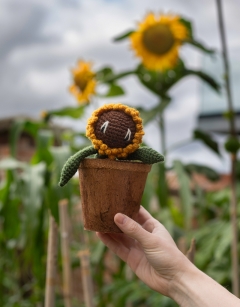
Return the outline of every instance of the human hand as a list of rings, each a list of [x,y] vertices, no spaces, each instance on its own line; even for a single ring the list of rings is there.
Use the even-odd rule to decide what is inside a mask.
[[[141,206],[138,216],[138,223],[134,221],[130,218],[120,213],[116,214],[114,220],[117,225],[123,232],[123,234],[119,233],[97,233],[97,235],[102,241],[108,247],[117,255],[130,266],[130,267],[143,282],[154,290],[159,292],[167,296],[172,297],[173,285],[181,276],[188,267],[192,265],[189,260],[185,257],[177,247],[170,234],[160,222],[155,219]]]

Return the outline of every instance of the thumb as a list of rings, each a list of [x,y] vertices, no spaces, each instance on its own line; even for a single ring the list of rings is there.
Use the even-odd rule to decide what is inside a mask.
[[[114,221],[117,225],[123,232],[124,233],[132,238],[137,240],[142,246],[143,248],[147,248],[153,244],[153,239],[150,233],[144,229],[136,222],[127,216],[123,214],[119,213],[117,213],[114,218]]]

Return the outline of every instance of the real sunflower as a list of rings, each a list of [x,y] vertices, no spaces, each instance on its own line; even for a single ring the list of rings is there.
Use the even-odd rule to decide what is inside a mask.
[[[45,119],[48,115],[48,112],[44,110],[42,111],[41,111],[40,115],[41,119]]]
[[[108,104],[94,111],[88,122],[86,130],[86,136],[92,141],[94,148],[98,151],[100,155],[107,155],[110,159],[125,158],[138,149],[142,141],[142,137],[144,133],[141,119],[137,110],[121,104]]]
[[[153,13],[149,13],[143,21],[139,25],[138,30],[134,32],[130,35],[131,45],[132,49],[134,49],[136,56],[140,57],[144,66],[150,70],[162,70],[173,68],[176,64],[179,57],[179,48],[185,39],[186,40],[188,37],[188,30],[184,24],[181,21],[179,16],[171,15],[159,15],[157,18]]]
[[[86,62],[81,60],[77,62],[77,67],[73,69],[72,70],[73,81],[73,85],[69,87],[70,92],[75,96],[79,103],[85,103],[90,101],[90,96],[94,94],[95,94],[96,82],[95,77],[95,73],[92,71],[91,66],[92,68],[92,63],[90,62]]]

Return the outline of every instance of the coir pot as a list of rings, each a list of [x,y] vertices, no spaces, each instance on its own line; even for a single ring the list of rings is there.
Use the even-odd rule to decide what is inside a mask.
[[[81,163],[79,168],[80,188],[82,207],[84,225],[84,229],[88,230],[106,233],[117,233],[121,231],[114,222],[114,215],[120,212],[130,217],[135,220],[137,216],[148,173],[151,169],[151,165],[139,162],[121,161],[106,159],[84,159]]]

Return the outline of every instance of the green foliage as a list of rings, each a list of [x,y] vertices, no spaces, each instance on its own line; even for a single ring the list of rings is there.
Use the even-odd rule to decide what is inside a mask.
[[[117,80],[127,75],[129,75],[133,73],[132,71],[119,74],[115,74],[112,68],[110,67],[104,67],[96,73],[96,79],[101,83],[105,83],[108,87],[107,92],[103,95],[99,95],[97,96],[104,97],[111,97],[123,95],[125,93],[123,89],[120,85],[116,83]]]
[[[167,206],[169,202],[168,195],[169,195],[168,186],[166,178],[166,168],[164,164],[158,164],[157,167],[157,174],[156,178],[157,182],[156,187],[156,194],[159,200],[161,206],[163,207]]]
[[[195,40],[193,31],[192,27],[192,23],[189,20],[182,18],[180,20],[188,30],[189,38],[184,42],[190,44],[195,47],[196,47],[202,51],[209,54],[214,54],[216,50],[205,47],[202,43],[201,43]]]
[[[237,161],[236,172],[237,176],[239,181],[240,181],[240,160]]]
[[[132,34],[134,33],[134,30],[130,30],[126,32],[125,32],[122,34],[114,38],[114,41],[117,42],[123,40],[127,38]]]
[[[226,151],[227,151],[231,153],[236,154],[240,148],[240,143],[238,139],[236,137],[230,136],[225,143],[225,146],[224,144]]]
[[[153,306],[173,307],[178,306],[173,301],[151,290],[128,271],[127,266],[117,258],[96,238],[94,233],[84,233],[85,241],[78,239],[84,230],[81,222],[76,225],[74,207],[79,201],[79,182],[74,178],[63,188],[59,187],[58,183],[64,163],[72,155],[63,171],[61,185],[65,184],[76,172],[82,159],[97,152],[86,138],[84,132],[63,131],[55,129],[50,124],[52,118],[56,116],[82,119],[89,105],[63,108],[58,110],[48,111],[42,121],[19,120],[14,123],[11,129],[9,142],[11,150],[11,157],[0,161],[0,171],[4,173],[4,178],[0,183],[0,306],[7,307],[42,306],[44,299],[47,237],[48,233],[48,217],[50,212],[58,223],[58,204],[61,199],[69,200],[71,222],[78,232],[71,245],[72,268],[78,266],[79,260],[75,253],[87,245],[91,253],[91,265],[95,294],[95,302],[98,307],[125,306]],[[188,244],[194,236],[197,242],[196,265],[231,291],[230,260],[231,228],[229,218],[230,191],[226,189],[212,193],[207,193],[196,186],[191,186],[191,177],[193,173],[201,173],[211,180],[216,180],[220,177],[214,170],[203,165],[189,164],[185,165],[180,161],[174,161],[172,169],[176,174],[179,187],[178,191],[168,191],[170,187],[166,164],[162,163],[154,164],[147,180],[142,200],[142,204],[153,216],[164,224],[178,244],[179,238],[186,237]],[[95,74],[97,83],[107,85],[107,91],[104,97],[112,97],[125,94],[118,81],[131,75],[135,76],[141,85],[156,96],[157,103],[152,109],[138,108],[145,125],[155,120],[159,122],[159,128],[164,130],[163,116],[164,112],[171,102],[170,90],[184,78],[190,76],[195,76],[207,84],[216,92],[220,92],[220,85],[209,75],[202,71],[189,69],[180,58],[174,68],[163,72],[147,70],[142,64],[131,70],[117,73],[109,66],[104,67]],[[16,160],[18,140],[22,132],[32,136],[36,144],[36,151],[29,163]],[[129,157],[151,163],[163,161],[163,156],[148,148],[143,147]],[[184,42],[191,45],[208,54],[215,52],[195,39],[191,22],[182,17],[181,21],[189,31],[189,39]],[[220,156],[218,145],[209,134],[195,129],[193,139],[202,141],[206,146]],[[64,307],[61,289],[57,289],[56,307]],[[129,37],[135,31],[129,31],[116,37],[114,41],[120,41]],[[226,145],[228,151],[235,153],[238,146],[230,140]],[[240,180],[240,164],[238,160],[237,176]],[[61,259],[58,259],[58,270],[61,274]],[[77,138],[83,139],[80,147],[76,142]],[[72,307],[82,304],[76,301]],[[229,119],[234,114],[228,114]]]
[[[123,72],[116,75],[109,67],[105,68],[98,72],[100,81],[107,84],[115,82],[130,75],[136,75],[142,85],[143,85],[149,90],[158,96],[163,97],[168,97],[167,92],[178,82],[182,79],[188,76],[192,75],[196,76],[209,85],[215,91],[219,92],[220,86],[211,76],[201,71],[194,70],[186,68],[183,61],[180,58],[176,66],[170,70],[167,70],[163,72],[157,71],[153,71],[146,69],[141,63],[136,70]]]
[[[105,67],[101,69],[96,73],[96,77],[98,81],[102,81],[106,82],[114,76],[114,75],[113,71],[111,67]]]
[[[21,133],[24,126],[24,121],[22,120],[18,120],[13,123],[13,124],[10,131],[10,144],[11,154],[14,158],[16,156],[17,146],[17,141]]]
[[[193,39],[188,39],[190,40],[186,40],[186,43],[190,44],[195,47],[208,54],[214,54],[215,52],[215,50],[213,49],[208,48],[203,44]]]
[[[191,175],[191,174],[196,173],[202,174],[206,176],[209,180],[215,181],[220,179],[220,177],[218,173],[214,170],[207,166],[198,164],[190,163],[191,164],[184,165],[185,170]]]
[[[108,91],[105,95],[105,97],[112,97],[122,95],[124,94],[124,90],[119,85],[112,83],[111,83],[109,87]]]
[[[157,293],[150,289],[144,284],[140,281],[135,278],[132,280],[125,281],[123,276],[119,276],[118,279],[116,278],[115,282],[104,287],[104,293],[108,295],[110,301],[114,302],[114,306],[118,307],[127,306],[130,302],[133,306],[156,307],[160,306],[167,307],[174,307],[178,305],[172,301],[172,300]]]
[[[58,186],[58,182],[62,166],[71,153],[71,149],[67,146],[61,147],[53,147],[54,137],[52,130],[41,129],[44,125],[26,121],[18,127],[18,123],[13,126],[12,138],[17,144],[20,131],[31,132],[36,138],[36,150],[31,163],[21,162],[13,158],[8,158],[0,161],[0,170],[5,172],[4,180],[0,184],[0,247],[1,251],[0,270],[0,302],[1,306],[32,306],[43,302],[45,282],[46,253],[47,239],[48,215],[49,209],[58,221],[58,201],[66,197],[71,203],[73,183],[62,189]]]
[[[48,126],[45,122],[41,121],[36,121],[25,119],[16,119],[16,120],[13,124],[10,131],[10,139],[9,141],[12,155],[15,156],[16,152],[16,148],[18,139],[21,133],[24,132],[28,134],[34,138],[36,138],[38,134],[40,129],[48,129],[50,130]]]
[[[139,80],[147,89],[151,91],[155,94],[162,97],[165,97],[167,92],[169,91],[171,87],[177,83],[178,81],[186,76],[186,70],[183,61],[179,60],[178,63],[173,69],[164,71],[165,72],[155,71],[151,71],[147,69],[141,64],[137,67],[136,74]]]
[[[165,109],[171,101],[171,100],[169,97],[165,96],[166,97],[162,97],[159,104],[155,107],[153,109],[147,110],[144,109],[140,107],[138,109],[140,113],[140,115],[143,121],[144,126],[145,125],[157,118],[158,118],[159,114],[162,114]]]
[[[230,254],[232,234],[229,218],[230,190],[226,189],[218,192],[209,193],[205,195],[203,201],[199,201],[198,196],[195,201],[195,214],[196,218],[195,223],[197,223],[197,228],[189,233],[188,234],[189,239],[193,237],[196,239],[197,247],[195,262],[198,267],[209,275],[218,282],[231,291],[231,273]]]
[[[42,218],[43,208],[42,203],[43,197],[44,173],[46,169],[44,163],[40,163],[32,166],[26,165],[19,174],[19,169],[8,170],[6,178],[1,189],[1,194],[2,208],[0,212],[0,216],[3,220],[2,229],[4,235],[0,239],[1,250],[8,259],[7,266],[0,275],[4,275],[4,281],[14,282],[16,288],[18,283],[23,286],[22,291],[24,296],[24,290],[29,282],[29,286],[34,284],[33,275],[37,280],[36,287],[43,287],[44,283],[44,275],[41,268],[42,261],[41,260],[45,253],[44,239],[46,238],[44,232],[42,232],[43,222]],[[2,291],[7,293],[10,298],[14,293],[14,288],[8,288],[8,284],[4,283],[1,288]],[[7,299],[2,293],[1,297]],[[9,278],[11,275],[14,279]]]
[[[35,154],[32,159],[32,163],[35,164],[40,162],[44,160],[47,165],[50,165],[52,161],[52,159],[51,155],[48,150],[50,146],[52,146],[53,145],[54,137],[52,132],[48,130],[39,130],[37,137],[36,144],[37,149]]]
[[[180,21],[186,28],[187,28],[189,37],[192,38],[193,38],[193,33],[192,22],[182,17],[181,16]]]
[[[182,213],[184,217],[185,221],[184,220],[185,225],[185,229],[189,230],[191,226],[191,222],[193,209],[193,205],[192,194],[190,188],[190,180],[185,171],[184,168],[183,164],[179,161],[174,161],[173,166],[178,178],[180,195],[181,203]]]
[[[213,78],[209,75],[202,71],[193,70],[189,69],[186,69],[186,73],[185,71],[186,76],[189,75],[196,76],[202,81],[203,81],[212,89],[218,93],[220,92],[221,87],[219,83]]]
[[[193,137],[194,139],[202,141],[207,147],[213,151],[218,155],[220,156],[220,153],[218,143],[215,141],[213,139],[210,134],[207,133],[197,129],[195,131],[194,129]]]
[[[65,107],[61,109],[49,111],[47,113],[45,119],[46,120],[48,121],[52,116],[67,117],[65,116],[70,117],[75,119],[80,118],[84,115],[85,105],[80,105],[82,106],[74,107]]]

